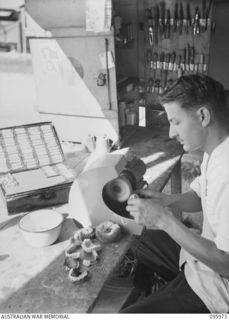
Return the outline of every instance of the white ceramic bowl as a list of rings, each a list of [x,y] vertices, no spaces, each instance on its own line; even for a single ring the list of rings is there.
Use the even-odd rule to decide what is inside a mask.
[[[61,214],[53,210],[49,209],[44,209],[31,212],[22,217],[19,222],[19,228],[21,232],[28,244],[34,247],[43,247],[48,246],[54,243],[58,238],[60,234],[62,223],[64,218]]]

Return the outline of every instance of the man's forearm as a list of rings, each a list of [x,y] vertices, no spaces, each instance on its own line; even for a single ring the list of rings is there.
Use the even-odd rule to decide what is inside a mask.
[[[191,231],[186,227],[179,221],[171,215],[166,218],[164,225],[162,223],[161,229],[168,233],[176,242],[198,260],[205,264],[225,278],[229,278],[229,254],[222,251],[217,248],[214,242],[202,237],[198,234]]]
[[[174,194],[168,195],[167,206],[168,206],[173,209],[178,209],[182,211],[189,212],[195,212],[200,211],[202,210],[201,201],[201,200],[194,191],[192,191],[192,190],[182,194]]]

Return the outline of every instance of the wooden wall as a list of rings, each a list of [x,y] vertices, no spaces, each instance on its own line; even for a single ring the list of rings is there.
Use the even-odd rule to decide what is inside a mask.
[[[209,73],[209,75],[213,77],[224,84],[226,90],[229,90],[229,1],[215,1],[213,9],[213,20],[216,24],[215,34],[212,34],[210,46]]]

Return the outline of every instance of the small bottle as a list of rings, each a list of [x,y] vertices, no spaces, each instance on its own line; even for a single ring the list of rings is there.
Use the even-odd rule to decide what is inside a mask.
[[[133,126],[137,124],[136,123],[137,118],[135,108],[133,103],[129,103],[127,108],[126,109],[126,121],[127,125]]]
[[[95,151],[97,154],[102,156],[103,155],[107,154],[109,151],[109,140],[106,134],[102,135],[104,136],[97,137],[96,142],[96,147]]]
[[[90,152],[96,151],[95,150],[96,147],[95,136],[92,136],[91,134],[88,134],[88,135],[85,142],[86,146],[89,151]]]
[[[120,101],[119,106],[120,122],[120,126],[122,127],[126,125],[126,105],[125,101]]]
[[[143,106],[139,106],[138,110],[139,112],[139,121],[138,125],[141,127],[146,127],[146,108]]]
[[[129,121],[131,126],[137,125],[136,124],[136,114],[135,110],[131,109],[129,113]]]
[[[126,115],[127,117],[127,125],[133,126],[136,125],[136,121],[137,117],[136,116],[136,112],[134,108],[129,108],[127,111]]]

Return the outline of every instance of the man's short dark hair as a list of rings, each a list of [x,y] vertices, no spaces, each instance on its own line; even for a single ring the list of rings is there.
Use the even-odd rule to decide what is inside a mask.
[[[211,109],[216,119],[220,121],[225,121],[228,115],[226,94],[223,85],[209,76],[197,74],[187,75],[182,76],[170,85],[159,98],[161,104],[172,102],[178,102],[182,108],[189,109],[196,109],[202,106],[206,106]]]

